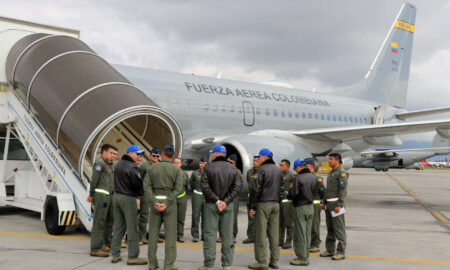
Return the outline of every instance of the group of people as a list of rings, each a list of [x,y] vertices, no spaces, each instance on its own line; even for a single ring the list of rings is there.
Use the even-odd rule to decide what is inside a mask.
[[[157,148],[151,151],[149,161],[141,164],[144,153],[137,145],[131,145],[118,163],[113,163],[119,154],[117,148],[106,143],[101,150],[101,156],[94,164],[88,201],[93,203],[93,225],[91,237],[91,256],[107,257],[111,252],[113,264],[121,261],[120,251],[125,233],[128,247],[128,265],[149,264],[149,269],[159,268],[156,254],[158,242],[165,241],[164,269],[179,269],[175,264],[177,253],[176,241],[184,242],[184,222],[187,205],[186,191],[192,189],[192,221],[191,232],[193,242],[203,241],[204,262],[198,270],[212,270],[216,257],[216,242],[221,242],[222,264],[224,270],[232,269],[237,230],[237,215],[239,208],[239,194],[243,186],[242,174],[236,167],[236,155],[228,156],[225,146],[218,144],[211,151],[211,163],[206,156],[199,161],[199,169],[193,172],[190,178],[181,168],[181,160],[176,158],[173,145],[166,145],[160,153]],[[317,165],[313,158],[298,159],[293,162],[294,173],[290,170],[291,162],[285,159],[276,165],[271,151],[264,147],[253,159],[253,167],[247,171],[248,190],[248,219],[247,238],[242,243],[254,243],[256,262],[247,266],[251,269],[279,268],[280,247],[291,248],[293,244],[296,257],[289,263],[293,265],[305,266],[309,264],[309,252],[319,252],[320,238],[320,211],[325,210],[327,230],[326,249],[320,256],[340,260],[345,259],[346,236],[345,231],[344,206],[348,175],[341,165],[342,159],[338,153],[329,155],[329,164],[332,170],[328,175],[326,189],[322,177],[316,175]],[[148,260],[139,258],[139,244],[148,244]],[[160,231],[164,223],[164,241],[160,237]],[[267,260],[267,239],[269,243],[270,256]],[[147,240],[147,221],[149,225]]]

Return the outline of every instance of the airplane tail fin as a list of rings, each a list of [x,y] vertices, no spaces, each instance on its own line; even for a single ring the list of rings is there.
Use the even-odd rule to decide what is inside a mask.
[[[378,102],[382,104],[398,107],[405,107],[411,59],[413,38],[415,26],[416,7],[408,3],[404,3],[399,12],[375,59],[369,69],[363,81],[342,90],[340,93],[344,95],[359,98]]]

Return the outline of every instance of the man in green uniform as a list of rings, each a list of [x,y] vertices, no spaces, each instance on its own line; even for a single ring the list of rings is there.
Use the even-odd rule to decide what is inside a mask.
[[[161,228],[162,223],[164,223],[165,235],[165,251],[164,270],[174,270],[179,268],[174,264],[177,256],[176,242],[177,238],[177,204],[176,200],[178,195],[182,193],[183,187],[183,171],[172,163],[175,151],[173,145],[166,145],[163,150],[160,162],[152,166],[151,170],[147,173],[144,183],[145,189],[149,195],[151,207],[149,221],[149,241],[148,248],[149,270],[158,269],[158,261],[156,256],[158,236]]]
[[[182,243],[185,242],[184,237],[184,230],[185,220],[187,208],[187,198],[186,194],[189,188],[189,178],[188,174],[184,171],[182,171],[183,175],[183,188],[182,192],[178,195],[177,196],[177,241]],[[177,157],[177,158],[174,159],[174,165],[175,165],[181,169],[182,163],[181,159]]]
[[[221,246],[222,257],[221,262],[224,270],[233,270],[232,266],[234,254],[233,233],[233,214],[234,208],[231,204],[240,191],[242,184],[242,180],[239,172],[236,167],[227,161],[226,157],[226,150],[225,146],[218,144],[211,150],[213,161],[206,166],[202,175],[201,187],[205,198],[205,239],[203,247],[204,259],[204,266],[199,267],[199,270],[213,270],[216,254],[216,242],[217,230],[222,238],[222,248]]]
[[[135,163],[143,152],[137,145],[131,145],[127,150],[127,154],[123,155],[121,160],[117,163],[114,169],[114,221],[112,245],[111,250],[112,258],[111,262],[116,263],[123,260],[120,253],[122,239],[126,230],[128,242],[128,265],[140,265],[147,264],[147,260],[138,258],[139,252],[138,213],[136,199],[140,199],[143,195],[144,191],[140,171]]]
[[[239,196],[236,196],[236,197],[233,202],[234,211],[234,215],[233,234],[233,243],[236,243],[236,240],[238,232],[238,223],[239,203]],[[228,162],[229,162],[234,166],[237,168],[237,156],[234,154],[233,154],[228,157]],[[239,172],[242,179],[242,172],[238,169]]]
[[[269,241],[270,256],[269,267],[279,269],[278,263],[280,255],[279,238],[279,204],[284,193],[282,188],[284,176],[280,169],[275,163],[272,158],[273,154],[269,149],[264,148],[259,151],[260,166],[257,170],[257,177],[250,188],[250,198],[251,206],[250,215],[255,217],[255,232],[256,234],[254,247],[256,263],[251,264],[247,267],[251,269],[267,269],[267,254],[266,250],[268,237]]]
[[[248,226],[247,229],[247,239],[244,240],[243,243],[246,244],[254,243],[255,237],[255,231],[254,218],[250,216],[250,202],[248,202],[247,205]],[[255,154],[253,158],[253,168],[249,169],[247,172],[247,178],[246,176],[248,186],[248,190],[250,190],[250,186],[251,186],[253,182],[257,177],[256,171],[259,166],[259,155]],[[248,198],[250,197],[250,193],[248,193]]]
[[[101,158],[97,159],[93,167],[93,173],[91,179],[89,196],[87,200],[88,202],[93,203],[94,210],[93,217],[94,215],[93,225],[91,233],[90,249],[91,249],[90,255],[100,257],[108,257],[112,241],[113,213],[112,199],[114,188],[114,183],[113,162],[118,152],[117,148],[109,144],[104,144],[101,149]]]
[[[315,190],[313,195],[314,197],[313,203],[314,207],[314,213],[312,226],[311,233],[311,242],[309,252],[313,252],[315,253],[320,251],[319,247],[321,242],[320,235],[320,223],[321,203],[324,197],[325,193],[325,187],[323,181],[323,177],[316,174],[319,167],[317,163],[313,159],[311,162],[308,158],[304,160],[308,163],[306,165],[311,172],[316,177],[317,181]]]
[[[291,202],[295,208],[295,216],[294,220],[295,224],[294,229],[294,249],[296,256],[296,258],[290,261],[290,265],[305,266],[309,265],[309,254],[308,250],[310,245],[311,237],[311,229],[314,212],[313,201],[313,195],[317,181],[315,177],[306,166],[308,160],[314,162],[314,159],[310,158],[305,160],[301,159],[295,160],[294,165],[297,175],[290,187],[288,194],[288,198],[293,201]]]
[[[144,195],[140,202],[139,221],[139,233],[140,243],[144,244],[148,244],[147,233],[147,227],[149,214],[150,204],[150,200],[148,194],[144,193]],[[150,151],[149,161],[143,163],[140,168],[146,172],[145,174],[147,174],[153,164],[159,163],[160,153],[159,148],[155,147]]]
[[[283,189],[285,192],[281,199],[280,207],[280,211],[279,242],[280,246],[284,249],[288,249],[292,247],[293,234],[294,220],[295,210],[291,200],[287,199],[287,192],[291,184],[295,178],[295,173],[290,170],[290,161],[284,158],[279,164],[279,166],[284,175],[284,180]],[[286,241],[284,241],[285,232],[286,230]]]
[[[326,250],[319,255],[322,257],[332,257],[333,260],[341,260],[345,259],[346,237],[344,212],[345,214],[345,206],[344,202],[347,192],[348,174],[342,166],[342,159],[340,154],[336,153],[329,154],[329,165],[332,169],[327,178],[327,186],[324,198],[324,203],[321,209],[325,209],[327,230],[326,245]],[[335,253],[336,249],[336,239],[338,242],[337,249],[337,253]],[[332,212],[334,212],[334,218]]]
[[[208,157],[205,156],[200,159],[199,164],[199,169],[193,172],[190,179],[190,187],[193,192],[192,195],[192,215],[191,234],[193,238],[193,242],[198,242],[200,237],[199,228],[200,220],[201,222],[201,239],[203,242],[204,236],[204,211],[205,203],[203,193],[201,189],[201,181],[203,170],[208,161]]]

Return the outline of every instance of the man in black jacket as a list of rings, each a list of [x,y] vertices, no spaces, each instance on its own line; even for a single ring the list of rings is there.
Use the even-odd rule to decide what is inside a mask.
[[[317,179],[306,166],[307,162],[301,158],[294,161],[294,168],[297,173],[297,175],[290,187],[288,194],[288,198],[291,199],[295,208],[294,225],[294,250],[297,258],[290,261],[291,265],[305,266],[309,264],[309,254],[308,250],[311,242],[311,230],[314,211],[313,203],[314,197],[314,193],[316,186]]]
[[[257,176],[254,180],[250,189],[250,215],[255,217],[255,242],[254,246],[256,263],[251,264],[247,267],[251,269],[267,269],[266,239],[269,238],[270,252],[270,256],[269,267],[278,269],[278,263],[280,255],[279,238],[279,219],[280,209],[279,205],[283,191],[282,187],[283,183],[284,175],[280,169],[275,163],[272,158],[273,154],[269,149],[264,148],[259,152],[260,166],[257,170]]]
[[[242,180],[239,171],[230,163],[226,159],[226,148],[220,144],[211,149],[213,161],[205,166],[202,174],[201,185],[202,191],[205,198],[205,239],[203,248],[204,256],[204,266],[199,267],[199,270],[208,270],[213,269],[216,256],[216,237],[218,229],[222,239],[222,265],[224,270],[232,270],[232,266],[234,253],[233,234],[233,213],[234,211],[232,203],[235,197],[238,195],[242,185]]]
[[[122,260],[120,254],[121,242],[126,230],[128,241],[128,265],[138,265],[147,264],[147,260],[138,258],[139,254],[138,219],[136,198],[142,198],[144,191],[143,186],[143,182],[140,171],[135,162],[138,160],[138,156],[144,152],[136,145],[131,145],[127,150],[127,154],[123,155],[121,160],[116,165],[114,171],[114,188],[115,192],[114,199],[114,221],[112,245],[111,251],[112,255],[112,263],[116,263]]]

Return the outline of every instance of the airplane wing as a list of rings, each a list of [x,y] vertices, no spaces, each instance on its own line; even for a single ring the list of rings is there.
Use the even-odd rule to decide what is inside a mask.
[[[445,134],[450,133],[450,119],[446,119],[444,120],[440,120],[426,121],[395,123],[375,125],[354,126],[346,127],[329,128],[298,131],[291,131],[291,133],[297,136],[305,138],[326,141],[344,142],[347,141],[361,139],[367,139],[379,137],[390,136],[413,133],[424,132],[436,130],[441,131]]]
[[[447,153],[450,151],[450,147],[434,147],[432,148],[417,148],[411,149],[385,150],[366,151],[359,153],[362,155],[379,154],[390,153],[409,152],[428,152],[443,153]]]
[[[412,111],[401,113],[396,114],[396,118],[403,120],[410,118],[425,116],[442,113],[450,112],[450,107],[446,107],[444,108],[440,108],[421,110]]]

